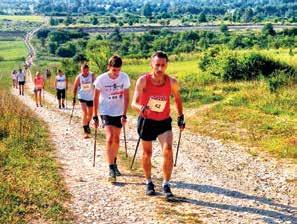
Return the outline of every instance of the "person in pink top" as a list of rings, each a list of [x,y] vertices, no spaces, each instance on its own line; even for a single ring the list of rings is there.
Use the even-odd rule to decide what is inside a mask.
[[[166,199],[169,199],[173,197],[169,183],[173,167],[173,152],[172,150],[173,138],[170,113],[170,96],[173,95],[178,114],[178,125],[181,130],[183,130],[185,126],[183,111],[182,101],[177,80],[166,74],[166,72],[168,61],[168,57],[164,52],[158,51],[151,57],[151,65],[152,71],[142,76],[137,80],[131,106],[141,114],[138,119],[137,130],[142,143],[143,151],[142,164],[146,181],[146,195],[155,195],[154,185],[151,178],[152,141],[158,139],[161,145],[163,153],[163,180],[162,189]]]
[[[34,79],[34,90],[36,105],[37,107],[40,106],[42,107],[43,106],[41,102],[41,93],[44,88],[44,83],[45,85],[44,79],[40,72],[36,72],[36,75]]]

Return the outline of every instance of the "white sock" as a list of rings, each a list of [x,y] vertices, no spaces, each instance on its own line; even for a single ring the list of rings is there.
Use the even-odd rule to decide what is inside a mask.
[[[151,178],[147,179],[146,180],[146,184],[148,184],[152,182]]]
[[[170,185],[169,181],[167,181],[163,180],[162,187],[165,187],[163,186],[168,185],[169,186]]]

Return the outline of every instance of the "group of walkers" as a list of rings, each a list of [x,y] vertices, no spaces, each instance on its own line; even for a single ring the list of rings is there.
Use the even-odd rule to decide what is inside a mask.
[[[33,91],[34,93],[36,105],[38,107],[43,107],[42,100],[43,96],[42,98],[42,93],[44,94],[45,80],[50,79],[51,74],[49,69],[46,69],[45,74],[45,76],[38,71],[37,71],[33,81],[34,87]],[[58,70],[58,72],[56,76],[54,85],[56,90],[56,93],[58,101],[58,105],[60,109],[65,108],[66,91],[68,87],[68,84],[67,79],[64,73],[60,70]],[[21,70],[20,68],[18,73],[16,70],[13,70],[11,74],[12,78],[12,82],[13,88],[19,89],[19,95],[24,95],[24,86],[26,82],[26,72],[29,67],[31,67],[26,64],[25,65],[25,71]]]
[[[142,163],[146,184],[146,194],[151,196],[156,194],[151,174],[152,142],[157,139],[160,143],[163,155],[163,177],[162,190],[167,200],[173,197],[169,183],[173,168],[173,151],[172,147],[173,143],[172,122],[170,115],[170,97],[173,96],[178,115],[177,123],[181,132],[185,127],[182,102],[178,82],[174,78],[167,75],[166,71],[168,63],[168,57],[164,52],[158,51],[152,55],[150,63],[151,71],[143,75],[137,80],[131,105],[139,114],[137,125],[137,130],[143,150],[142,159]],[[77,97],[83,113],[82,122],[84,138],[89,138],[91,134],[90,123],[92,119],[96,130],[100,124],[104,129],[106,140],[106,158],[109,168],[109,175],[108,179],[111,183],[116,181],[117,176],[121,176],[117,163],[117,156],[119,148],[121,128],[127,124],[127,113],[129,102],[129,96],[130,80],[128,75],[121,71],[122,64],[122,60],[120,56],[114,55],[108,60],[107,71],[97,77],[89,71],[89,66],[85,64],[81,66],[81,71],[75,79],[73,87],[73,109],[76,103]],[[66,77],[60,69],[56,77],[55,85],[59,107],[64,107],[65,93],[68,85]],[[45,83],[40,81],[41,74],[39,72],[34,79],[36,92],[40,93],[40,89],[43,89]]]
[[[173,197],[169,182],[171,177],[173,166],[173,153],[172,146],[173,142],[172,125],[172,120],[170,116],[170,97],[173,95],[178,114],[177,124],[182,131],[185,125],[182,102],[180,94],[178,82],[173,78],[166,74],[168,58],[164,52],[159,51],[152,55],[151,62],[152,71],[143,75],[137,80],[131,106],[139,113],[137,128],[143,149],[142,164],[146,181],[146,195],[156,195],[155,186],[152,181],[151,172],[152,141],[158,139],[161,145],[163,154],[163,178],[162,189],[164,194],[167,199]],[[100,75],[96,78],[89,70],[89,68],[86,64],[81,67],[81,72],[75,79],[73,91],[73,107],[76,103],[76,95],[80,103],[83,113],[82,121],[85,139],[90,137],[91,131],[90,124],[92,117],[95,129],[99,127],[100,120],[105,132],[106,140],[106,158],[109,168],[109,181],[115,182],[117,177],[121,175],[117,163],[117,155],[119,147],[121,129],[127,122],[127,113],[129,102],[129,91],[130,83],[129,76],[125,73],[121,71],[122,64],[122,60],[119,56],[115,55],[109,59],[106,72]]]

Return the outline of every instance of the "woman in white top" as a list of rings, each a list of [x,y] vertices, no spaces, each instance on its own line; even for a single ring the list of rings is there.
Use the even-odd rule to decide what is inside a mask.
[[[74,83],[73,92],[73,106],[75,105],[76,101],[76,93],[78,96],[78,98],[80,102],[83,113],[83,118],[82,120],[84,132],[84,138],[89,138],[91,133],[91,130],[89,126],[89,123],[92,118],[93,106],[93,90],[94,92],[93,84],[95,77],[90,71],[89,73],[89,68],[87,64],[86,64],[82,66],[81,67],[81,72],[76,78]]]
[[[19,72],[17,74],[17,79],[19,86],[19,95],[24,95],[24,87],[26,79],[25,78],[25,73],[21,70],[23,69],[19,69]]]

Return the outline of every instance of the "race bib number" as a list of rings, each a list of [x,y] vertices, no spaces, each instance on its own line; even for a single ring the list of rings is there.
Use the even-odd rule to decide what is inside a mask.
[[[92,89],[92,84],[90,83],[84,83],[86,84],[81,84],[81,89],[84,91],[88,91]]]
[[[165,108],[166,104],[166,101],[164,100],[159,100],[150,98],[150,99],[147,105],[148,105],[150,110],[156,112],[163,112]]]

